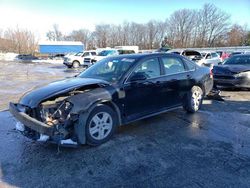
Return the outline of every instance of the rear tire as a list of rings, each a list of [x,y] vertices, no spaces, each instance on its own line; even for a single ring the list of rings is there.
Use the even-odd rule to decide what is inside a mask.
[[[78,61],[74,61],[72,65],[73,68],[79,68],[80,67],[80,63]]]
[[[202,104],[203,97],[203,93],[202,89],[198,86],[193,86],[192,88],[187,94],[184,99],[183,103],[183,107],[186,111],[190,113],[194,113],[199,110]]]
[[[87,144],[94,146],[96,146],[104,143],[110,139],[113,135],[116,129],[118,124],[118,120],[117,115],[112,108],[106,105],[101,104],[94,108],[91,112],[87,120],[86,129],[86,134]]]

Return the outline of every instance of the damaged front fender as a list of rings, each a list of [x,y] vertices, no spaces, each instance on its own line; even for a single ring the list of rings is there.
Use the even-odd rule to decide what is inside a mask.
[[[83,112],[88,110],[92,105],[98,102],[105,101],[110,101],[112,100],[112,96],[106,89],[102,88],[95,88],[97,89],[90,90],[90,91],[75,95],[71,96],[67,98],[67,101],[74,105],[71,111],[72,114],[79,114]]]
[[[80,144],[85,144],[86,142],[86,131],[85,133],[87,121],[90,113],[97,105],[101,103],[110,102],[113,106],[118,115],[118,117],[120,117],[120,113],[118,107],[111,102],[112,100],[112,95],[106,89],[102,88],[97,88],[87,92],[75,95],[68,98],[67,97],[67,101],[71,103],[73,106],[70,113],[73,115],[73,114],[78,115],[78,121],[75,123],[74,128],[75,135],[77,136],[77,139]]]

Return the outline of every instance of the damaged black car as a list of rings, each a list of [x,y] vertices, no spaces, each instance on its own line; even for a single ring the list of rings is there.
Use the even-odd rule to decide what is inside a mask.
[[[250,89],[250,55],[244,55],[235,55],[227,59],[222,65],[214,66],[212,72],[213,70],[214,80],[214,85],[215,87],[220,86],[218,87],[245,88]]]
[[[52,142],[63,145],[78,145],[82,144],[97,145],[101,144],[110,139],[118,126],[127,124],[134,121],[145,118],[177,108],[181,106],[187,111],[193,113],[200,109],[203,97],[210,92],[213,86],[213,80],[209,68],[200,66],[182,56],[174,54],[157,54],[139,54],[115,56],[106,58],[98,62],[75,77],[51,83],[47,85],[27,93],[23,96],[17,104],[10,103],[9,110],[18,121],[16,129],[22,132],[22,134],[34,140]]]

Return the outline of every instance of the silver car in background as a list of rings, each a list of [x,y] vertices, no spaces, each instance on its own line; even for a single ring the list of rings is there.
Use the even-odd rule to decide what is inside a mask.
[[[204,65],[209,67],[213,67],[214,65],[218,65],[221,61],[221,59],[219,55],[220,54],[218,54],[215,52],[210,52],[212,51],[207,52],[203,51],[202,53],[201,51],[202,59],[198,61],[199,66],[200,65]]]

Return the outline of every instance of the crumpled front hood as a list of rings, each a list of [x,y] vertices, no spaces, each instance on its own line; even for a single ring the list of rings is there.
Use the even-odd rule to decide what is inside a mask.
[[[244,65],[223,65],[219,66],[214,66],[214,71],[212,71],[216,74],[225,73],[229,73],[229,72],[233,74],[236,74],[242,72],[250,71],[250,66]]]
[[[85,86],[95,84],[109,84],[109,83],[103,80],[87,78],[83,78],[77,77],[76,78],[72,78],[59,81],[53,82],[45,86],[38,88],[27,93],[20,99],[19,103],[23,105],[28,106],[32,108],[36,107],[39,103],[51,97],[71,91],[71,90],[79,88]]]

